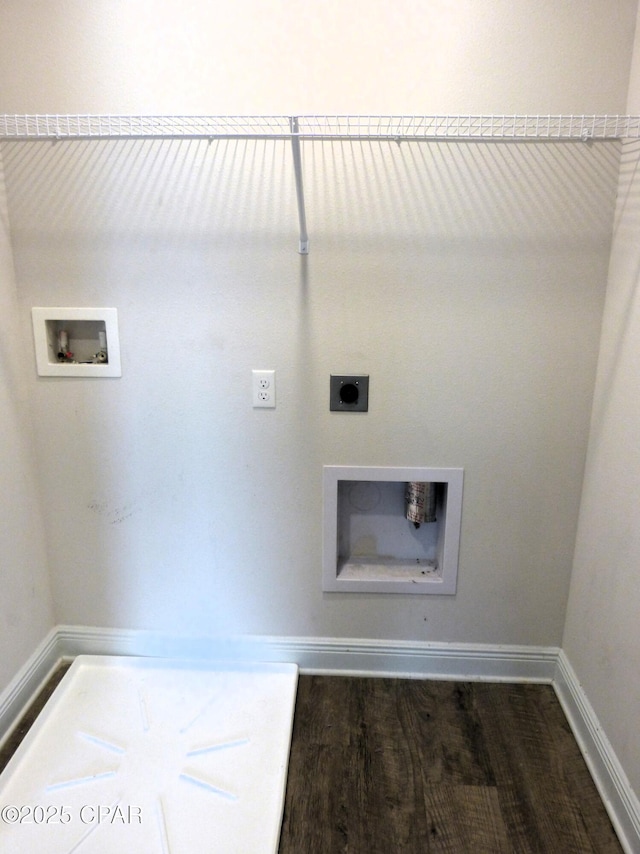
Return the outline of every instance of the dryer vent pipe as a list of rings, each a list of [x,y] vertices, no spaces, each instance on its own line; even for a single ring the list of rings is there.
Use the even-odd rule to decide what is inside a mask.
[[[407,482],[405,492],[405,513],[407,520],[413,523],[416,528],[425,523],[436,522],[436,484],[432,482]]]

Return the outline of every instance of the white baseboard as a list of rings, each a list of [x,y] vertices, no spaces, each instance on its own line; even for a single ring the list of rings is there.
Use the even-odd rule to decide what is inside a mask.
[[[471,681],[543,682],[553,685],[624,849],[629,854],[640,851],[640,805],[564,652],[555,647],[448,644],[421,642],[255,636],[233,639],[175,637],[144,631],[74,626],[59,626],[50,632],[0,697],[0,742],[7,735],[60,660],[82,655],[148,656],[206,660],[237,659],[297,663],[302,673],[441,679]]]
[[[57,650],[57,631],[54,627],[46,636],[23,666],[0,695],[0,745],[6,740],[24,712],[33,700],[38,692],[48,680],[60,657]]]
[[[558,653],[558,648],[542,647],[474,645],[350,639],[301,638],[258,636],[231,639],[209,638],[188,638],[138,630],[60,625],[51,631],[0,696],[0,745],[8,735],[61,659],[85,655],[147,656],[207,660],[233,659],[290,662],[298,664],[302,673],[337,673],[347,675],[497,681],[521,681],[552,682]]]
[[[68,626],[59,626],[57,630],[58,650],[63,657],[84,654],[133,655],[209,659],[234,658],[297,663],[302,673],[334,673],[338,674],[495,681],[518,681],[553,682],[559,649],[555,647],[508,646],[371,640],[253,636],[227,639],[174,637],[141,631]]]
[[[592,707],[565,653],[560,651],[557,662],[557,668],[553,684],[564,711],[624,850],[628,854],[637,854],[640,850],[640,804],[608,739],[604,732]]]

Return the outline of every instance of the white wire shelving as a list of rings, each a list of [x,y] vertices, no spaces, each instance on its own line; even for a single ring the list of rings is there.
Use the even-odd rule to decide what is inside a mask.
[[[43,114],[0,114],[0,141],[65,140],[122,140],[126,139],[283,140],[290,142],[292,149],[300,233],[299,252],[306,255],[309,250],[302,174],[301,141],[342,141],[357,140],[407,142],[452,141],[487,142],[494,141],[537,142],[571,141],[594,142],[640,138],[640,116],[618,115],[369,115],[235,116],[151,115]]]
[[[640,116],[614,115],[382,115],[223,116],[82,115],[8,115],[0,115],[0,139],[28,140],[160,138],[249,139],[347,140],[354,139],[423,141],[446,139],[467,140],[607,140],[640,137]]]

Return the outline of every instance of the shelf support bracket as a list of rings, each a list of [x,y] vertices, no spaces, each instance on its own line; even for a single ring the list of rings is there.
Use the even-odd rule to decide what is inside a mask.
[[[299,243],[299,254],[309,254],[309,240],[307,231],[303,181],[298,119],[297,117],[290,117],[291,141],[295,178],[299,223],[300,236]]]

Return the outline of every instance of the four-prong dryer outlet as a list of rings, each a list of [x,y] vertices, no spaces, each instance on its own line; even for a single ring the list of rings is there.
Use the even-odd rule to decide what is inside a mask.
[[[369,375],[330,375],[330,411],[353,412],[368,412],[369,379]]]

